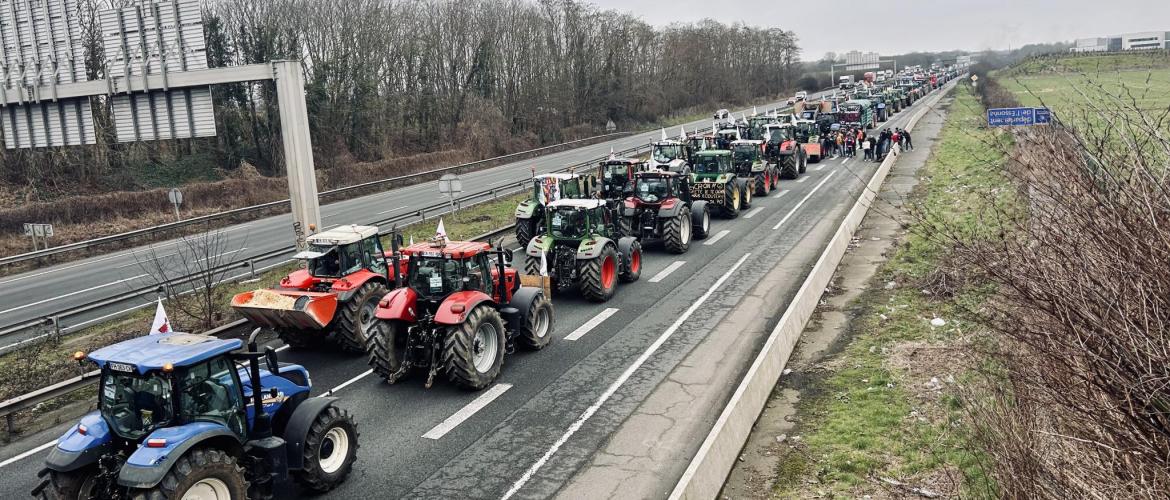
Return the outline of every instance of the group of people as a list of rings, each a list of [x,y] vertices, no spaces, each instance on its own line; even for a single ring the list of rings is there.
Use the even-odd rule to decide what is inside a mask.
[[[826,156],[839,157],[843,156],[849,158],[856,157],[858,150],[862,151],[864,161],[882,161],[896,143],[904,150],[913,150],[912,138],[909,132],[900,128],[884,129],[876,137],[866,134],[865,130],[857,126],[849,126],[830,132],[822,137],[822,148]]]

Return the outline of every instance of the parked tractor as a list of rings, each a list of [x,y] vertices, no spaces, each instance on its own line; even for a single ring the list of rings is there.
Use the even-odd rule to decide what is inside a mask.
[[[521,245],[525,245],[542,229],[546,204],[559,199],[584,199],[596,196],[598,185],[596,176],[589,174],[564,173],[538,175],[533,177],[533,190],[532,198],[521,202],[515,210],[515,234],[517,242]]]
[[[778,167],[780,177],[784,179],[794,179],[806,171],[807,157],[804,149],[798,143],[795,136],[795,130],[793,125],[778,125],[769,127],[765,147],[765,157],[768,162]]]
[[[822,150],[821,135],[821,129],[815,121],[809,120],[799,120],[793,129],[796,140],[801,146],[810,163],[818,163],[822,160],[824,155]]]
[[[726,218],[736,218],[741,209],[750,207],[751,191],[746,189],[746,183],[736,176],[732,160],[732,154],[730,150],[716,149],[696,153],[691,185],[691,194],[694,199],[707,201],[709,206],[713,206]]]
[[[642,248],[636,237],[622,235],[619,228],[620,212],[612,208],[603,200],[561,200],[552,204],[546,232],[531,241],[526,249],[525,273],[531,275],[548,275],[555,294],[577,287],[586,299],[596,302],[606,302],[614,295],[618,281],[631,282],[639,279],[642,266]]]
[[[611,157],[599,163],[599,173],[601,181],[600,197],[609,200],[621,200],[628,196],[633,188],[634,174],[644,168],[644,162],[640,159]]]
[[[371,369],[389,383],[397,382],[415,368],[428,370],[426,387],[430,388],[439,372],[454,384],[467,389],[479,390],[489,386],[500,374],[505,353],[513,353],[516,343],[533,350],[543,349],[551,342],[554,325],[553,308],[542,288],[521,286],[517,271],[506,267],[512,252],[493,248],[487,243],[437,240],[404,247],[398,255],[407,268],[402,286],[388,293],[381,299],[376,312],[377,321],[368,336],[367,349]],[[565,200],[549,204],[550,216],[557,217],[555,206]]]
[[[777,187],[779,174],[777,167],[766,162],[763,156],[765,141],[761,140],[742,140],[732,142],[732,149],[733,165],[737,176],[746,183],[742,186],[758,196],[766,196]],[[750,197],[748,201],[750,207]]]
[[[254,340],[261,329],[253,331],[246,351],[240,351],[243,341],[183,333],[158,334],[135,338],[89,353],[75,353],[75,359],[96,364],[100,371],[97,410],[84,416],[57,441],[38,476],[46,479],[31,492],[34,497],[48,499],[217,499],[272,498],[274,487],[291,479],[308,491],[327,492],[343,482],[351,471],[358,448],[358,433],[351,415],[335,406],[336,397],[310,397],[310,374],[302,366],[279,363],[272,347],[260,352]]]
[[[273,329],[283,341],[293,349],[306,349],[319,345],[322,340],[332,340],[346,352],[364,352],[367,331],[374,321],[374,311],[380,298],[387,292],[392,283],[389,265],[378,235],[378,228],[371,226],[346,225],[310,236],[307,240],[308,248],[293,257],[305,263],[305,267],[288,275],[273,289],[244,292],[233,296],[231,306],[255,325]]]
[[[690,185],[690,175],[660,171],[649,171],[637,173],[633,196],[624,201],[622,214],[635,237],[642,241],[657,239],[662,241],[668,252],[680,254],[688,250],[692,239],[706,239],[710,229],[710,214],[706,201],[692,199]]]
[[[668,139],[664,130],[661,140],[651,144],[652,150],[649,163],[649,168],[681,173],[685,175],[690,173],[690,150],[682,140],[686,138],[685,133],[680,136],[680,140]]]

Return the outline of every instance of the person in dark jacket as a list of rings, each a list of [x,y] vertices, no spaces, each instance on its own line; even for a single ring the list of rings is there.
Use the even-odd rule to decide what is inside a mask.
[[[907,131],[903,130],[901,135],[903,140],[905,144],[905,150],[914,150],[911,134]]]

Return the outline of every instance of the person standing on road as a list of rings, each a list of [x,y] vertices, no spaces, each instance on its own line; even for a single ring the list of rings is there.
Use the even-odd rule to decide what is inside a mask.
[[[910,133],[904,130],[903,129],[902,135],[905,142],[905,146],[906,150],[913,150],[914,148],[912,142],[912,138]]]
[[[872,161],[871,139],[867,138],[863,141],[862,146],[864,157],[864,161]]]
[[[892,151],[895,145],[901,148],[901,136],[896,128],[891,135],[891,145],[890,147]]]

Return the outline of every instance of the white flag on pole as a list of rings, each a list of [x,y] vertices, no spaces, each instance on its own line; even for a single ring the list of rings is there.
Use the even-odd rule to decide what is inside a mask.
[[[413,235],[410,236],[409,244],[412,246],[415,244],[413,237]]]
[[[546,252],[542,251],[541,254],[541,261],[540,276],[548,276],[547,265]]]
[[[156,313],[150,330],[150,334],[172,333],[172,329],[160,297],[157,304]]]
[[[443,239],[443,240],[447,239],[447,232],[446,234],[444,223],[441,217],[436,230],[435,239]]]

